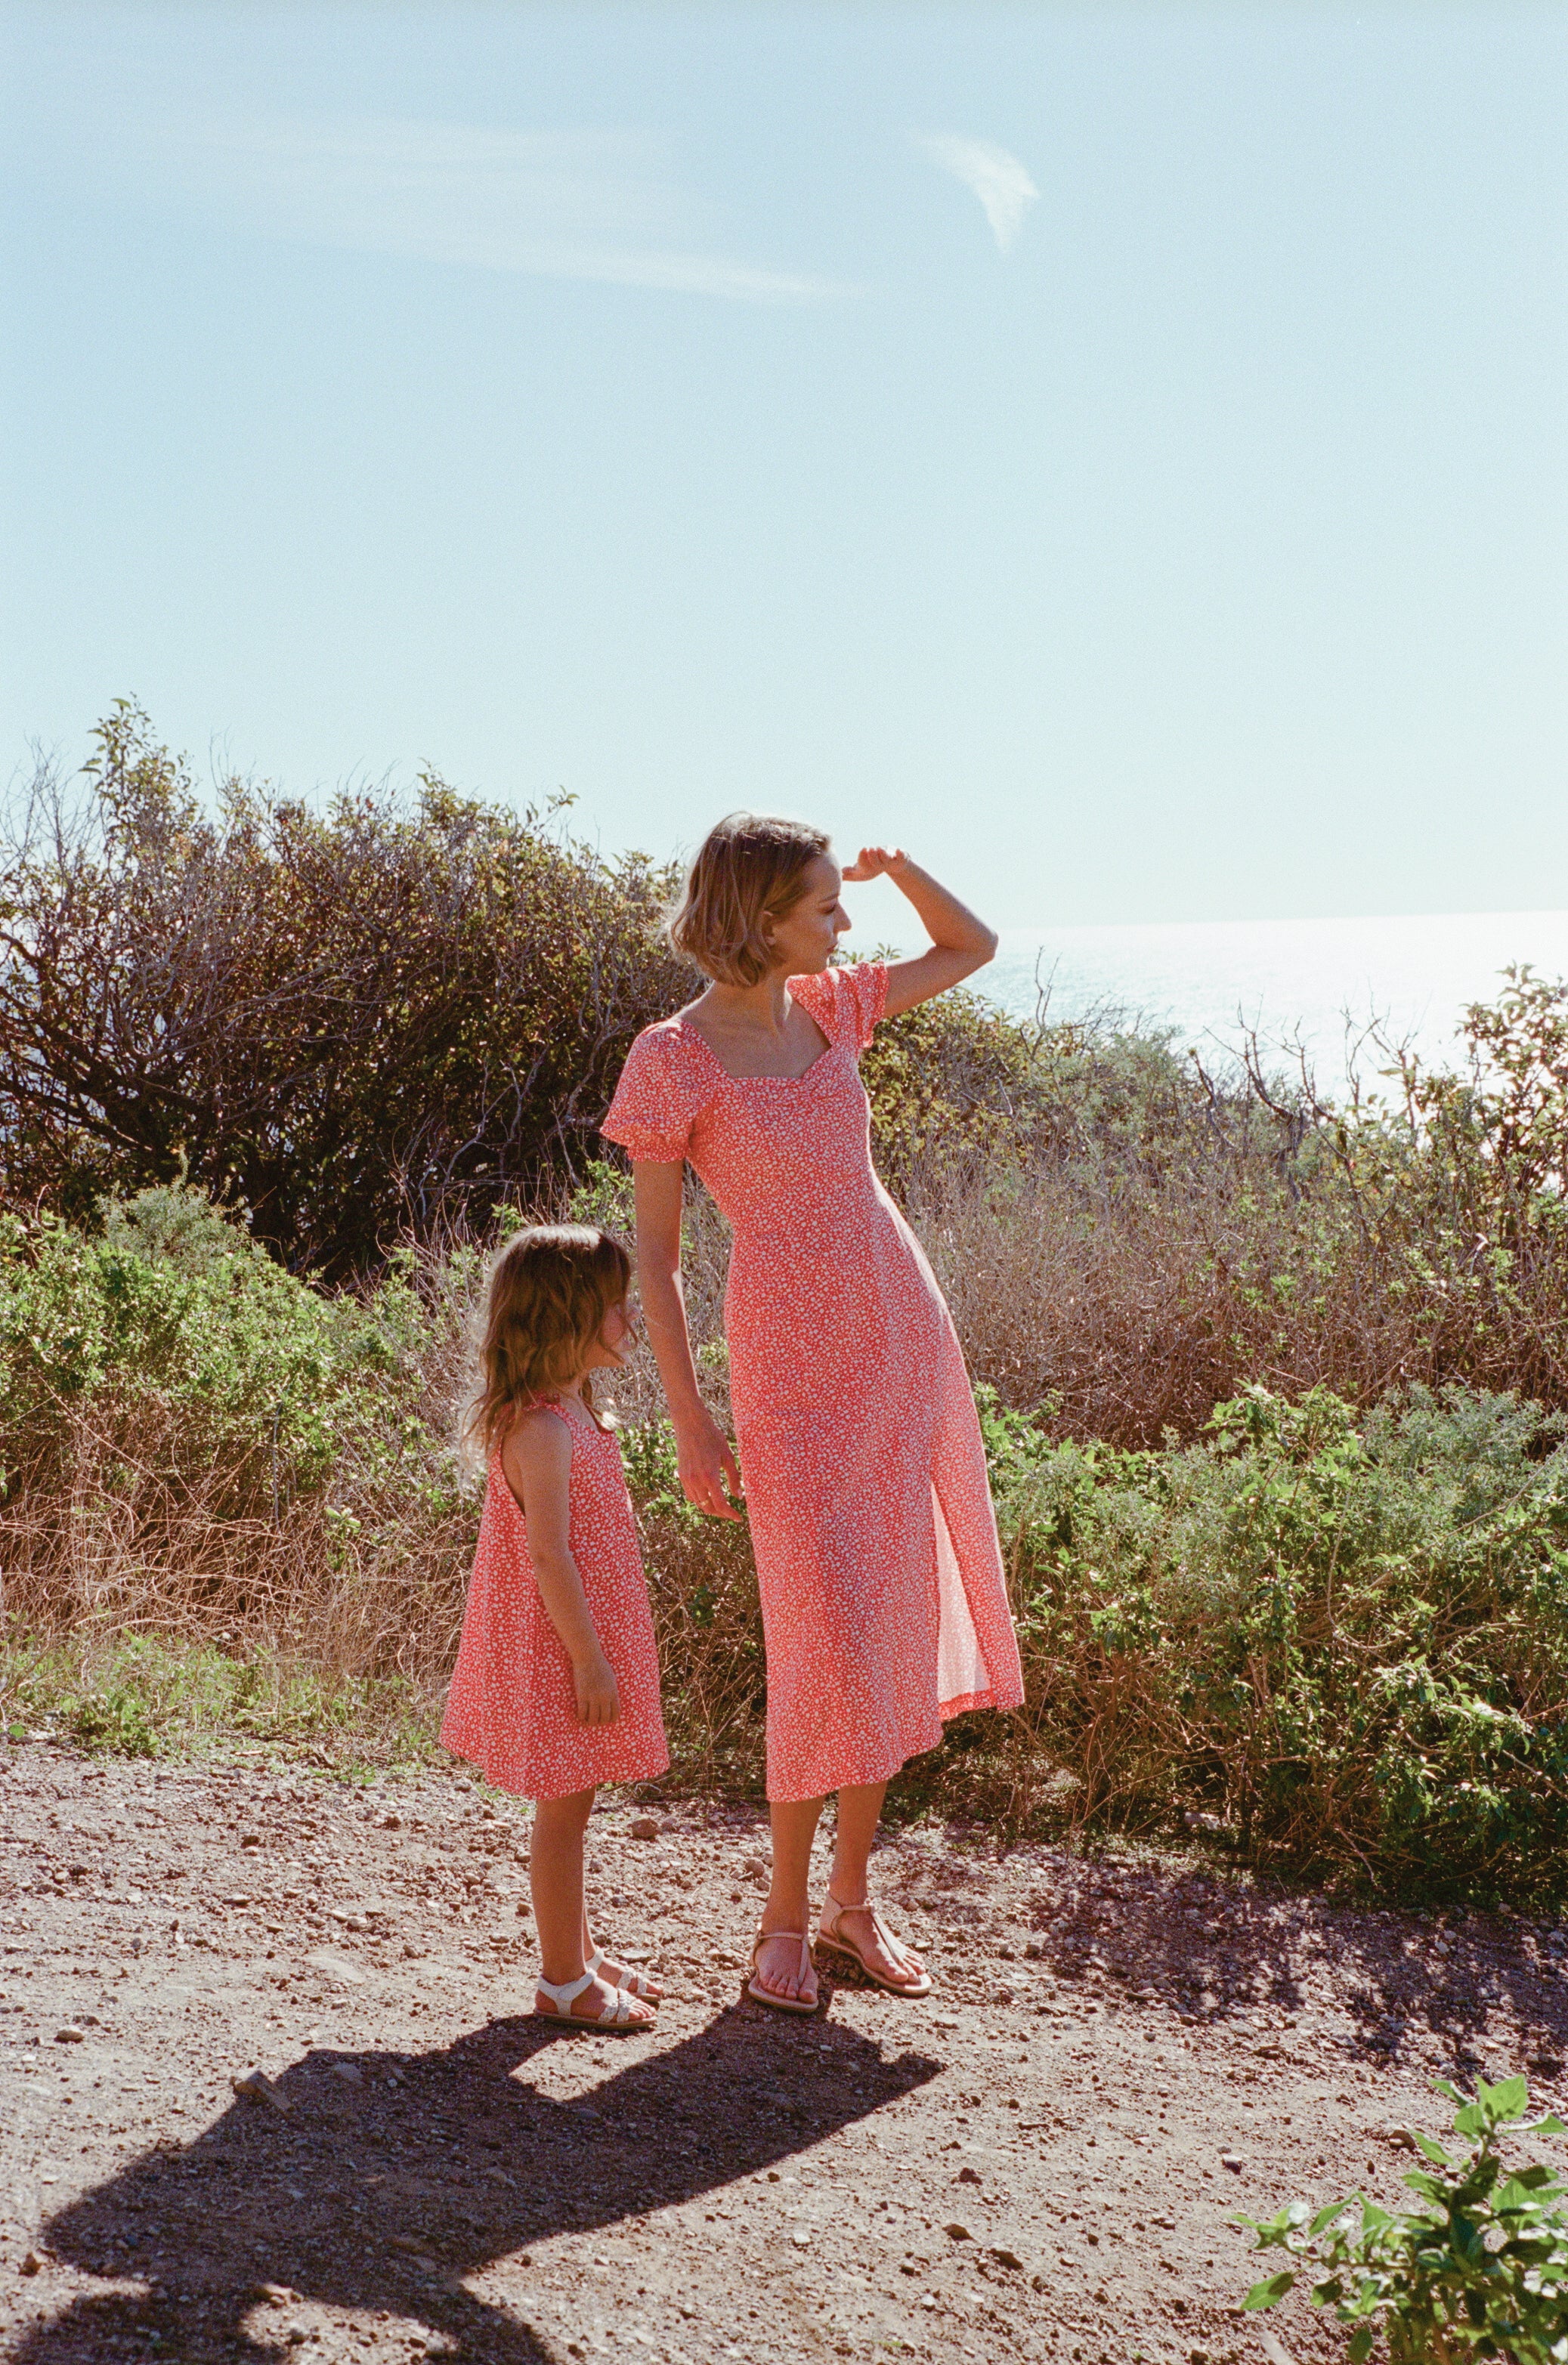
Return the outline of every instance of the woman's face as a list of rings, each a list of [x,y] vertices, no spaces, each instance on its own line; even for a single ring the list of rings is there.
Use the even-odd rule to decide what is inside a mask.
[[[813,856],[803,875],[805,891],[785,914],[766,916],[764,925],[776,966],[786,975],[818,974],[826,968],[840,936],[852,925],[840,900],[841,871],[830,854]]]

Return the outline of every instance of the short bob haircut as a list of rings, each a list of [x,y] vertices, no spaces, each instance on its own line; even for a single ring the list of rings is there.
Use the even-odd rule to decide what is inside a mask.
[[[746,987],[758,983],[773,965],[762,929],[763,917],[785,915],[805,892],[805,874],[812,860],[829,850],[828,835],[804,823],[740,812],[728,815],[710,831],[689,869],[679,902],[667,923],[668,938],[677,950],[714,981]]]
[[[475,1458],[493,1452],[518,1417],[577,1380],[611,1308],[625,1303],[633,1279],[630,1256],[619,1239],[597,1227],[557,1223],[518,1230],[491,1264],[484,1326],[477,1342],[477,1384],[465,1427],[465,1445]],[[594,1406],[591,1381],[583,1376],[581,1398],[600,1427],[609,1425]]]

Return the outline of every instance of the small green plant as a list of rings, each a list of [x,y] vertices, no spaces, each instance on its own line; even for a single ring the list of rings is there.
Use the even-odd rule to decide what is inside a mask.
[[[1430,2168],[1408,2172],[1403,2180],[1419,2198],[1409,2210],[1388,2212],[1358,2193],[1310,2214],[1306,2202],[1294,2202],[1269,2220],[1238,2219],[1258,2235],[1260,2249],[1278,2247],[1319,2270],[1309,2295],[1315,2306],[1333,2305],[1338,2321],[1358,2326],[1349,2348],[1350,2365],[1364,2365],[1382,2333],[1392,2365],[1459,2365],[1459,2360],[1495,2359],[1524,2365],[1568,2365],[1568,2221],[1561,2205],[1568,2188],[1553,2168],[1539,2163],[1509,2170],[1499,2157],[1499,2139],[1505,2129],[1523,2137],[1568,2134],[1553,2114],[1529,2120],[1527,2079],[1516,2076],[1491,2087],[1479,2079],[1473,2101],[1441,2079],[1436,2088],[1458,2104],[1452,2131],[1465,2147],[1459,2158],[1424,2134],[1411,2136]],[[1255,2285],[1241,2303],[1248,2311],[1271,2308],[1296,2283],[1299,2270],[1291,2267]]]

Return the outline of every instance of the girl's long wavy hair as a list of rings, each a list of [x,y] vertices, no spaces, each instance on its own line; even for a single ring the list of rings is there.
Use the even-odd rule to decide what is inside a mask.
[[[610,1309],[624,1303],[631,1286],[632,1263],[624,1245],[597,1227],[557,1224],[530,1227],[516,1233],[492,1261],[484,1326],[477,1344],[478,1380],[464,1428],[464,1442],[475,1458],[488,1458],[520,1414],[577,1380]],[[593,1403],[591,1378],[582,1376],[581,1397],[601,1429],[610,1425]]]
[[[805,823],[742,812],[730,814],[709,832],[688,873],[680,902],[667,921],[667,936],[675,949],[712,980],[738,986],[753,986],[767,974],[773,959],[762,926],[766,917],[783,917],[805,892],[805,874],[814,857],[829,850],[828,835]]]

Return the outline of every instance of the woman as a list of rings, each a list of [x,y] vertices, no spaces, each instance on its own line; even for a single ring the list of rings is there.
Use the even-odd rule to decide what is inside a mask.
[[[682,1487],[700,1510],[732,1519],[744,1477],[763,1611],[767,1666],[767,1776],[774,1865],[747,1992],[774,2009],[815,2009],[807,1894],[811,1847],[826,1793],[838,1792],[834,1864],[817,1941],[854,1959],[881,1986],[910,1996],[930,1992],[924,1967],[868,1902],[867,1865],[888,1780],[908,1758],[936,1744],[944,1718],[975,1707],[1014,1707],[1024,1697],[978,1423],[954,1327],[924,1254],[870,1166],[868,1106],[856,1065],[877,1024],[953,986],[992,958],[995,935],[900,850],[867,847],[842,879],[888,877],[905,893],[933,941],[917,959],[829,967],[848,922],[827,836],[802,824],[738,813],[711,831],[692,868],[670,937],[711,981],[691,1003],[634,1041],[603,1129],[634,1161],[640,1295],[675,1426]],[[700,1398],[679,1275],[683,1162],[689,1159],[734,1230],[725,1319],[739,1464]]]

